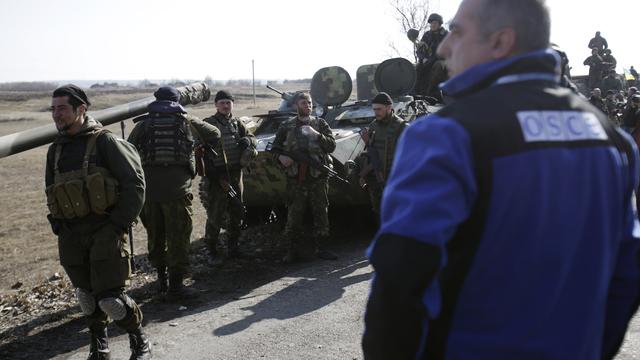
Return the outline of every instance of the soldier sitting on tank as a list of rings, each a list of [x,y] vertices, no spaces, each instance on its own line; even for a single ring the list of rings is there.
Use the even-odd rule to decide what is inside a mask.
[[[138,150],[141,156],[147,184],[144,208],[140,217],[147,231],[149,258],[153,266],[157,269],[158,283],[157,290],[161,293],[168,292],[170,300],[196,297],[197,291],[183,286],[184,276],[189,266],[189,248],[192,229],[193,210],[192,205],[193,196],[191,190],[192,180],[196,174],[194,158],[194,144],[196,140],[209,145],[215,145],[221,136],[218,129],[198,119],[187,114],[186,110],[179,104],[180,94],[175,88],[167,86],[158,89],[154,94],[157,99],[148,106],[149,113],[134,120],[136,124],[128,139]]]
[[[364,128],[360,133],[366,145],[366,151],[361,154],[357,160],[359,171],[359,182],[361,186],[366,189],[369,195],[373,212],[379,217],[380,211],[380,203],[385,184],[391,170],[393,163],[397,141],[407,125],[405,121],[395,114],[391,97],[387,93],[381,92],[375,96],[372,102],[372,109],[375,115],[375,119],[368,128]]]
[[[303,223],[307,209],[311,211],[313,222],[313,234],[316,257],[330,261],[338,257],[326,249],[330,231],[328,216],[328,176],[307,163],[297,163],[291,157],[284,155],[278,155],[277,160],[282,166],[287,178],[286,194],[287,220],[283,236],[288,246],[287,254],[283,259],[283,263],[292,263],[299,259],[298,242],[302,234]],[[288,152],[301,152],[327,165],[332,164],[329,154],[335,150],[336,144],[332,130],[324,119],[317,117],[311,116],[312,104],[311,96],[307,93],[299,93],[296,98],[297,116],[282,123],[277,132],[272,147],[282,149]]]
[[[126,232],[143,207],[145,184],[140,159],[134,147],[125,141],[116,137],[86,113],[90,103],[84,91],[75,85],[67,85],[56,89],[53,93],[51,106],[52,116],[59,134],[47,151],[45,183],[47,204],[50,212],[48,216],[54,234],[58,236],[60,261],[75,288],[81,311],[87,319],[91,341],[89,359],[111,359],[108,345],[107,326],[111,319],[129,334],[130,345],[132,353],[130,359],[151,359],[150,342],[141,330],[142,312],[134,300],[125,293],[131,271]]]
[[[219,254],[217,247],[222,226],[226,228],[227,250],[227,258],[236,258],[240,256],[239,243],[244,209],[236,204],[242,201],[243,187],[242,172],[257,155],[255,137],[247,131],[246,127],[240,120],[233,116],[234,98],[230,92],[223,90],[216,92],[215,99],[216,114],[203,120],[219,129],[221,134],[221,140],[215,148],[217,155],[213,160],[213,171],[208,171],[201,184],[201,197],[207,212],[207,218],[204,238],[209,249],[211,259],[214,264],[219,264],[223,259]],[[224,213],[228,214],[228,225],[223,225]],[[234,199],[231,194],[237,194]]]
[[[433,97],[437,99],[442,100],[439,88],[439,84],[447,80],[447,71],[443,59],[438,56],[436,52],[439,45],[443,39],[447,36],[448,32],[443,26],[443,19],[441,15],[434,13],[429,16],[428,21],[430,25],[429,31],[425,32],[416,49],[418,60],[417,73],[416,94]]]

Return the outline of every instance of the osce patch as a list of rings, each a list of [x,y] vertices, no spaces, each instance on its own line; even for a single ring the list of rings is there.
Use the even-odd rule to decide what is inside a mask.
[[[524,138],[526,142],[547,142],[570,141],[595,140],[605,140],[609,138],[598,119],[594,114],[586,112],[568,111],[523,111],[516,114],[518,118]]]

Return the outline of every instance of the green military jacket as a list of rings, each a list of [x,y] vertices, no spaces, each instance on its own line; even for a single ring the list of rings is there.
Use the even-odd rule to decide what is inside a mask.
[[[407,123],[393,112],[392,111],[391,115],[381,120],[374,120],[369,127],[369,132],[370,136],[369,141],[368,148],[374,147],[377,151],[381,162],[384,179],[388,179],[395,155],[395,151],[398,140],[403,131],[407,127]]]
[[[145,193],[145,179],[139,156],[134,147],[129,143],[102,129],[102,125],[87,115],[79,132],[73,135],[59,135],[48,149],[45,172],[45,184],[47,188],[55,183],[55,163],[57,148],[60,147],[57,168],[58,172],[63,174],[81,170],[88,140],[98,131],[103,130],[96,138],[94,155],[90,156],[89,163],[93,166],[103,168],[117,181],[117,201],[114,206],[109,209],[108,213],[100,215],[92,213],[84,217],[70,220],[59,220],[71,223],[99,223],[108,221],[113,224],[116,228],[124,231],[138,216],[143,206]]]
[[[147,189],[146,194],[147,200],[161,202],[176,200],[181,198],[191,193],[192,181],[195,175],[195,160],[193,152],[191,151],[189,165],[153,166],[143,166],[147,183]],[[220,138],[220,133],[217,128],[193,116],[185,114],[165,114],[168,116],[177,116],[190,123],[191,135],[190,141],[199,143],[203,141],[213,146],[215,146]],[[145,116],[135,119],[136,125],[129,136],[128,141],[136,147],[139,152],[144,151],[145,128],[145,121],[148,119]]]

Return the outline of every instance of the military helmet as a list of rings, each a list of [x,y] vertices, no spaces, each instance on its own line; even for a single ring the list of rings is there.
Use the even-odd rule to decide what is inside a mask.
[[[438,21],[440,24],[441,26],[443,23],[443,17],[440,15],[436,13],[432,13],[428,18],[427,22],[430,23],[434,21]]]

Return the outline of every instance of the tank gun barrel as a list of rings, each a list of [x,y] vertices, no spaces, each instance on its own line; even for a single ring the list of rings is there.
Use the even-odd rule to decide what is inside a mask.
[[[58,134],[58,132],[54,124],[46,125],[0,137],[0,158],[5,157],[43,145],[47,144],[53,141]],[[89,113],[94,119],[106,126],[146,113],[148,105],[156,99],[152,96],[146,98],[105,109]],[[211,93],[210,88],[204,83],[196,83],[177,88],[181,95],[180,102],[183,105],[190,105],[209,100]]]
[[[290,102],[293,100],[294,96],[294,94],[289,92],[284,92],[275,88],[270,85],[266,85],[267,88],[279,94],[284,101]]]

